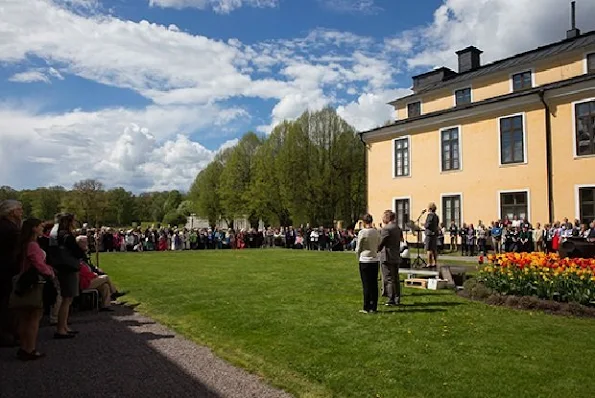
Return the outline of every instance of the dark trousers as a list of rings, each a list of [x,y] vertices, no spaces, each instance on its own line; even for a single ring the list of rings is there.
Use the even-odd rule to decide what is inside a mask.
[[[17,333],[16,318],[14,312],[9,307],[9,299],[12,288],[12,280],[2,280],[0,283],[0,344],[4,344],[11,343],[16,340]]]
[[[378,295],[378,283],[377,281],[379,269],[379,262],[369,263],[365,263],[359,262],[363,291],[363,309],[366,311],[377,311]]]
[[[388,300],[386,301],[389,303],[400,303],[400,284],[397,264],[382,263],[381,267],[383,283],[383,291]]]

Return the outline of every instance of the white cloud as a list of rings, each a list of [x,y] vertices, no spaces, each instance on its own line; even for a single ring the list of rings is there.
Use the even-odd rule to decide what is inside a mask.
[[[433,23],[412,32],[406,32],[406,39],[417,38],[415,44],[417,53],[407,61],[411,67],[426,66],[448,66],[456,70],[457,62],[455,52],[470,45],[474,45],[484,51],[482,62],[489,62],[531,49],[544,44],[564,39],[570,23],[569,13],[570,7],[568,0],[539,0],[539,7],[533,0],[446,0],[444,4],[435,11]],[[577,0],[577,26],[585,31],[595,29],[595,2],[591,0]]]
[[[346,105],[337,107],[337,113],[344,119],[359,131],[365,131],[382,125],[389,120],[392,121],[395,119],[394,108],[387,103],[399,97],[407,95],[412,92],[407,89],[396,89],[371,93],[361,94],[357,100]]]
[[[25,83],[42,82],[46,83],[50,83],[50,79],[43,72],[36,70],[31,70],[29,71],[17,73],[10,77],[8,81],[14,82]]]
[[[205,9],[212,8],[217,13],[226,14],[243,6],[257,7],[259,8],[274,7],[278,6],[279,0],[149,0],[150,6],[169,7],[178,9],[189,8]]]
[[[375,0],[319,0],[320,3],[327,8],[338,12],[347,13],[360,13],[373,14],[383,10],[375,4]]]
[[[82,178],[98,178],[110,186],[120,185],[133,190],[187,189],[197,173],[211,161],[217,150],[210,150],[189,138],[188,131],[217,131],[219,126],[248,115],[240,108],[222,109],[214,106],[192,107],[165,107],[151,106],[143,110],[133,111],[121,108],[108,109],[96,112],[85,112],[77,110],[62,114],[50,115],[39,115],[33,111],[18,109],[4,105],[0,107],[0,130],[7,133],[0,135],[0,157],[13,166],[0,169],[0,180],[11,185],[19,186],[25,181],[32,185],[60,185],[69,186]],[[225,148],[233,144],[227,141]]]

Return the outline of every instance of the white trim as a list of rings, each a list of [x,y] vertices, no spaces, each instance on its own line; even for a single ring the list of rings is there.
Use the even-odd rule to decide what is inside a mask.
[[[588,74],[589,73],[588,68],[588,56],[591,55],[595,55],[595,51],[592,51],[584,53],[584,74]]]
[[[407,112],[407,118],[411,118],[412,116],[409,115],[409,110],[408,106],[411,104],[418,103],[419,101],[420,105],[420,116],[424,114],[423,111],[423,101],[420,99],[416,99],[416,100],[409,102],[405,104],[405,108]]]
[[[528,164],[528,155],[527,146],[528,148],[527,135],[526,116],[525,112],[520,112],[518,113],[511,114],[497,118],[497,124],[498,146],[499,149],[498,154],[498,163],[499,167],[509,167]],[[501,132],[500,128],[501,124],[501,119],[510,118],[511,117],[520,116],[522,117],[523,137],[523,162],[504,164],[502,163],[501,142]]]
[[[575,185],[575,219],[579,219],[580,221],[580,205],[579,200],[580,202],[580,197],[579,190],[582,188],[595,188],[595,180],[594,183],[590,184],[579,184]],[[589,222],[595,221],[595,220],[589,220]]]
[[[453,93],[453,106],[455,107],[457,106],[456,97],[456,92],[461,90],[468,89],[470,90],[470,103],[473,103],[473,90],[472,85],[469,85],[467,86],[456,88],[452,91]]]
[[[395,138],[391,140],[392,144],[392,179],[399,178],[404,178],[411,177],[412,173],[412,169],[411,148],[411,135],[406,135]],[[403,139],[407,139],[408,143],[407,147],[408,151],[408,163],[409,171],[408,175],[397,176],[395,168],[396,159],[395,146],[395,141]]]
[[[440,173],[445,173],[458,172],[463,170],[462,149],[462,125],[455,125],[457,126],[452,126],[439,129],[439,135],[438,133],[439,143],[439,167]],[[459,169],[443,170],[442,168],[443,164],[442,163],[442,132],[451,129],[455,129],[455,127],[458,131],[458,148],[459,152],[458,156],[459,160]]]
[[[510,193],[520,193],[525,192],[527,195],[527,220],[532,223],[533,222],[531,212],[531,196],[529,188],[524,188],[522,189],[500,190],[497,191],[497,205],[498,207],[497,212],[500,221],[502,221],[503,217],[501,213],[501,194]]]
[[[578,155],[577,150],[577,145],[576,136],[577,132],[576,127],[576,105],[588,102],[595,101],[595,97],[591,98],[588,98],[572,102],[571,104],[572,120],[571,119],[572,127],[572,133],[573,151],[573,155],[574,159],[578,159],[590,157],[594,155]]]
[[[464,204],[463,193],[461,192],[454,192],[452,193],[441,193],[440,196],[440,212],[442,216],[443,214],[444,209],[442,208],[443,204],[443,198],[446,197],[459,196],[460,202],[460,216],[459,225],[456,226],[460,229],[462,225],[465,221],[464,220]],[[447,229],[450,224],[450,220],[444,220],[442,221]]]
[[[514,85],[513,76],[515,75],[524,73],[529,72],[531,73],[531,88],[535,88],[536,87],[535,78],[535,69],[536,68],[532,67],[530,68],[526,68],[520,71],[514,72],[509,74],[509,77],[510,93],[516,92],[514,90]]]
[[[411,213],[412,209],[412,197],[410,196],[401,196],[399,197],[393,197],[391,207],[397,218],[398,219],[397,209],[396,208],[395,201],[398,200],[408,200],[409,202],[409,221],[412,221]],[[407,230],[403,230],[405,236],[406,236]]]

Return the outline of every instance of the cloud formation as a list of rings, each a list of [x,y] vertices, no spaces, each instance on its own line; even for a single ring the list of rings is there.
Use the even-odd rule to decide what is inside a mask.
[[[223,14],[227,14],[243,6],[256,7],[260,8],[275,7],[279,5],[279,0],[149,0],[149,4],[152,6],[176,8],[176,9],[191,8],[195,8],[203,10],[211,8],[217,13]]]

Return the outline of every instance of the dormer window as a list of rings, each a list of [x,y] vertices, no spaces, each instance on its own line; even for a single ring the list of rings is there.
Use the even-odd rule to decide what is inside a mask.
[[[418,101],[413,103],[409,103],[407,106],[408,118],[419,116],[421,115],[421,103],[422,102]]]
[[[471,95],[471,88],[463,88],[465,89],[460,89],[455,91],[455,105],[458,106],[471,103],[472,102]]]
[[[588,54],[586,59],[587,67],[587,73],[595,73],[595,53],[590,53],[592,54]]]
[[[532,76],[531,70],[519,73],[512,75],[512,84],[513,92],[515,92],[531,88],[533,87]]]

